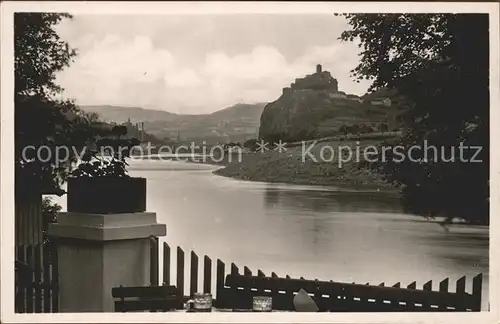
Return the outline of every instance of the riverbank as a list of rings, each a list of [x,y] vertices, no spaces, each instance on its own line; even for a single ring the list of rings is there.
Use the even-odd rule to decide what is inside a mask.
[[[280,152],[273,150],[268,150],[264,152],[245,153],[240,155],[235,153],[204,161],[197,162],[224,166],[213,173],[217,175],[251,181],[298,184],[305,185],[321,185],[343,187],[362,190],[372,190],[397,193],[398,189],[384,181],[381,175],[374,170],[368,169],[362,166],[364,147],[379,144],[378,140],[367,140],[360,143],[353,140],[339,141],[310,142],[292,147],[288,147]],[[356,155],[356,150],[360,150],[361,154]],[[348,159],[350,150],[352,158]]]

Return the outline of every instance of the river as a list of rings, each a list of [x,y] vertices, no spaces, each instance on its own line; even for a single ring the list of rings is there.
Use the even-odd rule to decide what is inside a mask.
[[[433,288],[437,291],[439,281],[449,277],[452,291],[456,280],[465,275],[468,281],[466,288],[471,293],[472,277],[483,272],[483,308],[487,308],[489,261],[489,229],[484,226],[453,225],[446,229],[434,221],[403,213],[396,197],[386,194],[339,190],[331,187],[305,186],[241,181],[213,175],[214,166],[181,162],[134,160],[130,166],[130,175],[147,178],[147,211],[156,212],[159,221],[167,225],[166,241],[174,248],[179,245],[188,254],[193,249],[201,259],[206,253],[215,262],[218,257],[228,265],[233,262],[241,267],[245,265],[254,271],[261,268],[267,276],[273,271],[282,276],[300,277],[349,282],[393,285],[399,281],[403,287],[416,280],[418,289],[427,281],[433,280]],[[171,254],[175,264],[175,251]]]

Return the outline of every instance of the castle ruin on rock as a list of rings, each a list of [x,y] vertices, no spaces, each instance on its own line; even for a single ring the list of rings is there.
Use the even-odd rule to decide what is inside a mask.
[[[334,99],[343,99],[359,103],[363,103],[364,101],[360,96],[352,94],[347,94],[344,92],[338,90],[338,80],[332,77],[329,71],[323,71],[321,64],[316,64],[316,73],[309,74],[302,78],[296,78],[294,82],[288,87],[283,88],[282,96],[287,96],[293,93],[304,91],[317,91],[326,92],[329,98]],[[387,97],[371,98],[368,103],[375,106],[391,106],[391,99]]]
[[[334,98],[347,99],[347,94],[344,92],[338,90],[338,81],[332,77],[329,71],[323,71],[321,65],[317,64],[315,73],[309,74],[302,78],[296,78],[295,82],[291,83],[290,87],[283,88],[283,95],[286,95],[296,91],[313,90],[320,91],[324,91],[328,92],[330,98]]]

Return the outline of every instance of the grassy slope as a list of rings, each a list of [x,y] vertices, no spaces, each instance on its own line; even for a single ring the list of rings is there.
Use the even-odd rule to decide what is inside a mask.
[[[309,152],[318,160],[314,161],[309,157],[303,158],[303,152],[307,150],[309,144],[292,147],[288,148],[286,152],[268,151],[264,153],[254,153],[244,154],[240,163],[233,156],[233,162],[227,163],[225,168],[217,170],[215,174],[244,180],[319,185],[328,185],[361,189],[379,189],[385,191],[395,191],[396,189],[384,181],[380,175],[373,171],[362,167],[360,163],[363,159],[363,147],[379,144],[380,140],[363,140],[359,145],[361,152],[359,162],[355,159],[355,154],[351,161],[345,162],[339,168],[338,157],[339,147],[350,146],[354,155],[357,145],[355,140],[340,141],[336,140],[317,143]],[[334,161],[321,161],[320,152],[324,146],[332,147],[335,151]],[[331,151],[324,149],[324,157],[328,160],[331,156]]]

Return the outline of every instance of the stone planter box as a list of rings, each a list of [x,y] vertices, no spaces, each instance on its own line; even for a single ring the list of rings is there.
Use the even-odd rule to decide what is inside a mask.
[[[68,212],[74,212],[100,214],[145,212],[146,208],[146,178],[119,177],[115,178],[98,177],[92,178],[81,178],[72,178],[68,180],[67,197],[67,208]]]

